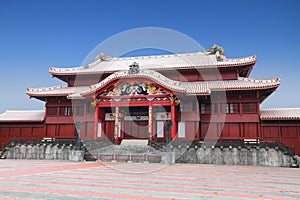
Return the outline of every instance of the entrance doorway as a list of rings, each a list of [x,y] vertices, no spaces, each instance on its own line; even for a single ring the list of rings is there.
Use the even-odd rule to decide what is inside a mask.
[[[138,107],[121,107],[120,111],[124,113],[124,126],[122,131],[124,132],[124,139],[147,139],[148,137],[148,120],[149,122],[148,115],[148,110],[149,108],[145,106],[142,106]]]
[[[124,121],[124,139],[147,139],[148,137],[148,121]]]

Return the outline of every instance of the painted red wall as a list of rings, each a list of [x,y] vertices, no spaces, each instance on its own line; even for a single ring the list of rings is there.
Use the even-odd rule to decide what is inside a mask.
[[[35,139],[45,137],[45,127],[43,122],[38,122],[34,123],[30,122],[15,122],[13,123],[0,123],[0,144],[1,144],[0,148],[2,149],[2,144],[6,144],[14,139],[14,138],[19,139],[26,139],[30,140],[31,139]]]
[[[290,147],[295,147],[296,154],[300,156],[300,121],[294,120],[295,121],[286,120],[283,120],[279,121],[262,121],[262,136],[263,140],[269,141],[273,141],[277,140],[282,143]]]

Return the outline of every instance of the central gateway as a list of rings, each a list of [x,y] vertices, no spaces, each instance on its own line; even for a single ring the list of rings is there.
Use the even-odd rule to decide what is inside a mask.
[[[93,104],[96,110],[95,115],[95,130],[94,139],[107,138],[116,143],[120,143],[124,139],[146,139],[160,141],[172,140],[176,134],[175,109],[176,106],[179,102],[171,92],[151,82],[145,82],[145,80],[140,80],[140,81],[128,79],[129,80],[116,81],[108,86],[97,92]]]
[[[124,115],[124,127],[120,127],[121,131],[123,131],[124,132],[123,137],[125,139],[146,139],[149,137],[148,132],[148,119],[149,121],[148,112],[148,107],[136,107],[122,108],[121,107],[120,112],[126,113]]]

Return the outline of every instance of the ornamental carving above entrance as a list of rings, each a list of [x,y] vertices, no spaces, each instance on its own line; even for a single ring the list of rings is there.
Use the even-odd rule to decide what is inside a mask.
[[[101,94],[100,96],[123,96],[148,95],[153,95],[168,94],[168,93],[152,83],[144,82],[132,82],[134,83],[126,82],[119,82],[118,84],[109,88],[107,92]]]

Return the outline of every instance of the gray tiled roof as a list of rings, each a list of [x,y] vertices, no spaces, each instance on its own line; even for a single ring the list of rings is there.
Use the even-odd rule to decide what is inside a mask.
[[[45,115],[45,111],[41,110],[26,110],[22,111],[7,111],[4,113],[0,114],[0,122],[42,122],[44,119]]]
[[[70,98],[81,98],[86,95],[92,94],[105,86],[113,81],[122,79],[127,78],[141,78],[148,79],[174,92],[184,93],[188,95],[209,95],[211,91],[230,90],[260,89],[271,88],[277,88],[280,84],[280,79],[265,79],[239,78],[236,80],[214,81],[188,82],[175,81],[170,79],[166,77],[160,73],[153,70],[140,70],[139,74],[131,74],[126,71],[122,71],[116,72],[107,77],[99,83],[89,86],[73,87],[69,87],[63,86],[47,88],[27,89],[27,94],[31,96],[67,96]]]
[[[261,117],[259,117],[263,120],[300,120],[300,108],[279,108],[275,109],[262,109],[261,112]]]
[[[251,56],[243,58],[227,58],[222,61],[217,61],[216,55],[207,55],[201,52],[195,52],[197,53],[175,54],[167,55],[147,56],[131,57],[117,58],[113,58],[110,60],[106,60],[104,61],[99,59],[92,63],[85,66],[78,67],[72,68],[59,68],[51,67],[49,70],[50,73],[54,75],[61,75],[84,74],[91,74],[109,72],[114,72],[122,70],[127,70],[130,65],[134,62],[138,62],[140,69],[162,70],[171,69],[201,68],[221,67],[236,66],[241,65],[252,64],[256,62],[256,56]]]

